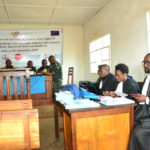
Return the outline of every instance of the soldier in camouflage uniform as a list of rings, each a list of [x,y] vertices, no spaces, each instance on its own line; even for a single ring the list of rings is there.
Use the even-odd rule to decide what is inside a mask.
[[[53,87],[54,89],[59,88],[62,84],[62,67],[60,63],[56,61],[55,57],[52,55],[49,57],[50,66],[49,67],[50,71],[53,75]]]

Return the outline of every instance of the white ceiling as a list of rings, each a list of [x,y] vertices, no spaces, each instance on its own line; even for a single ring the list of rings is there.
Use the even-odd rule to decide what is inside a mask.
[[[83,24],[89,20],[91,18],[107,4],[110,0],[0,0],[0,24],[51,24],[59,25],[68,24],[72,24],[79,25]]]

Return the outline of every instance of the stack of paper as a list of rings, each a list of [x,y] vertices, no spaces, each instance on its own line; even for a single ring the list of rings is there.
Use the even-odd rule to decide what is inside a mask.
[[[134,104],[135,102],[134,101],[123,97],[119,97],[115,98],[108,96],[102,96],[101,98],[101,102],[100,103],[107,106],[120,105],[130,104]]]
[[[63,92],[55,93],[56,97],[56,101],[60,101],[65,100],[70,101],[68,100],[73,100],[73,96],[74,97],[71,93],[72,92],[66,91]]]
[[[75,109],[84,108],[88,108],[99,107],[100,105],[101,104],[92,101],[88,99],[77,99],[79,100],[74,100],[74,103],[66,103],[65,106],[66,109]]]
[[[99,107],[100,105],[101,104],[92,101],[88,99],[75,99],[74,101],[73,96],[70,92],[66,91],[67,92],[63,92],[55,93],[56,97],[56,101],[58,101],[65,106],[66,109],[73,109],[84,108]]]

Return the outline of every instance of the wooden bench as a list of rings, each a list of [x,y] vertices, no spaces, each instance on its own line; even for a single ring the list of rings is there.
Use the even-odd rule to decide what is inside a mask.
[[[26,110],[8,111],[0,111],[0,149],[3,150],[24,150],[39,149],[40,145],[39,138],[39,124],[38,111],[37,109],[33,109],[31,110]]]
[[[0,100],[5,100],[3,99],[9,100],[16,99],[14,100],[19,99],[30,99],[30,77],[29,68],[24,68],[22,69],[0,69],[0,90],[1,88],[0,93]],[[26,77],[26,83],[27,93],[27,97],[25,97],[24,86],[24,77]],[[17,78],[20,78],[20,96],[18,96],[18,87]],[[4,96],[4,78],[6,81],[6,96]],[[11,87],[11,79],[13,84],[13,89]],[[12,97],[12,89],[13,91],[14,89],[14,94]]]
[[[28,100],[15,100],[7,101],[9,100],[5,101],[7,100],[0,101],[0,111],[16,110],[28,109],[32,109],[32,100],[30,99]]]

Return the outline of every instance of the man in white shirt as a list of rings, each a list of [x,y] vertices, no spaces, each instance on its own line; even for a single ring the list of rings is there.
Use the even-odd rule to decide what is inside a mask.
[[[150,53],[148,53],[144,58],[143,62],[144,66],[145,73],[149,74],[148,75],[145,79],[143,83],[143,87],[141,90],[141,94],[138,94],[134,96],[135,99],[139,104],[136,109],[135,112],[135,127],[132,134],[130,142],[129,150],[150,150],[150,99],[149,101],[150,97]]]

